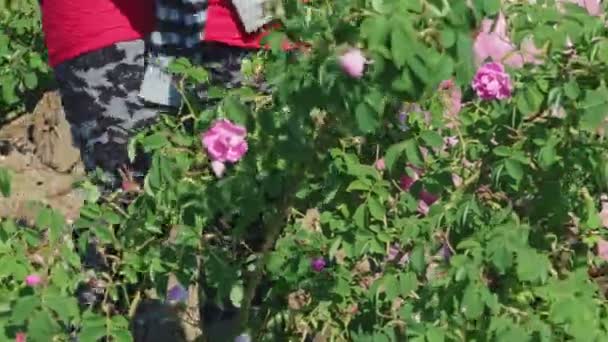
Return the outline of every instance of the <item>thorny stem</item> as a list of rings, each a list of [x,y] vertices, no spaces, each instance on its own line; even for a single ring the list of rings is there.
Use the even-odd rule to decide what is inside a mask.
[[[295,191],[285,191],[278,209],[269,220],[267,227],[266,237],[256,260],[254,271],[250,275],[245,287],[244,294],[241,306],[239,321],[240,329],[243,330],[247,328],[249,321],[249,316],[251,308],[251,304],[256,294],[256,290],[261,282],[264,271],[264,266],[271,250],[282,232],[285,222],[291,211],[290,209],[292,204]],[[293,189],[297,188],[299,182],[294,182]],[[301,179],[301,177],[294,177],[294,179]]]

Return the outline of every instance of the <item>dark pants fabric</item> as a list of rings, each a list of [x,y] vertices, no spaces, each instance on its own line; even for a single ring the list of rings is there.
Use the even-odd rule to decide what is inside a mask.
[[[85,167],[89,172],[99,168],[106,173],[109,178],[118,180],[117,170],[125,165],[137,173],[145,173],[145,162],[129,166],[128,151],[129,140],[141,130],[153,124],[158,116],[160,109],[145,103],[138,95],[145,71],[146,45],[143,39],[116,44],[82,55],[58,65],[55,69],[55,73],[67,119],[71,127],[75,144],[80,150]],[[203,49],[203,67],[209,71],[212,83],[222,85],[230,88],[239,86],[242,82],[241,61],[251,55],[250,51],[218,44],[204,44]],[[204,102],[206,87],[197,87],[196,92]],[[111,182],[116,186],[119,182]]]

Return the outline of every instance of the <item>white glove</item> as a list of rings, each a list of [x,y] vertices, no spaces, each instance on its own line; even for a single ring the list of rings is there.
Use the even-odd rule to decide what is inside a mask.
[[[256,31],[266,24],[273,20],[273,17],[271,9],[272,0],[231,0],[236,10],[247,33],[251,33]]]

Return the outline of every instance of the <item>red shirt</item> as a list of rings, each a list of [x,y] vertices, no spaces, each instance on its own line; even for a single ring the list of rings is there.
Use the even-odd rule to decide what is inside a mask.
[[[142,38],[154,29],[155,20],[154,11],[154,1],[149,0],[47,0],[42,2],[42,23],[51,66],[55,66],[67,60],[88,52],[103,48],[118,42],[134,40]]]
[[[230,0],[208,0],[208,4],[207,21],[204,29],[203,40],[210,42],[217,42],[232,46],[244,48],[257,49],[261,48],[261,42],[264,37],[268,35],[270,29],[280,27],[279,23],[271,23],[259,31],[249,34],[244,30],[239,17]],[[282,45],[283,50],[287,51],[296,48],[305,46],[305,44],[294,44],[285,40]],[[302,1],[307,2],[307,0]]]
[[[42,2],[42,23],[51,66],[55,66],[65,61],[85,53],[109,46],[118,42],[141,39],[155,29],[154,0],[86,0],[86,5],[80,0],[47,0]],[[251,34],[246,33],[230,0],[208,0],[207,20],[202,37],[204,41],[215,42],[238,47],[256,49],[261,47],[261,40],[268,32],[264,30]],[[288,45],[284,43],[284,48],[289,49]]]
[[[244,29],[240,21],[238,14],[229,0],[208,0],[207,20],[203,36],[204,41],[217,42],[232,46],[247,48],[260,48],[260,42],[265,32],[259,33],[247,34]]]

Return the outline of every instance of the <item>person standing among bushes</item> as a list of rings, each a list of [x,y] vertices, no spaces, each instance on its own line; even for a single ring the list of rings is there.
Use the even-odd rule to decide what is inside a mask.
[[[111,174],[128,161],[127,146],[133,132],[150,124],[157,114],[155,109],[147,107],[137,94],[144,74],[145,52],[144,38],[154,29],[154,6],[150,0],[87,0],[86,4],[72,0],[42,0],[41,5],[42,25],[50,63],[54,70],[67,120],[70,124],[75,145],[79,148],[87,171],[91,171],[98,167]]]
[[[117,170],[129,164],[128,151],[129,140],[140,130],[152,124],[158,115],[160,105],[176,105],[172,102],[160,101],[154,97],[148,99],[143,82],[146,74],[146,50],[151,47],[166,47],[170,45],[163,41],[148,45],[146,41],[152,32],[160,33],[177,29],[171,36],[198,37],[204,44],[191,44],[198,49],[204,66],[210,69],[213,80],[231,86],[240,84],[240,65],[243,58],[252,50],[259,49],[262,36],[261,30],[246,31],[241,21],[241,17],[230,0],[216,0],[200,1],[196,0],[158,1],[159,5],[179,2],[196,4],[195,12],[203,20],[196,23],[198,32],[185,32],[179,30],[187,25],[172,23],[159,6],[155,12],[155,4],[148,0],[87,0],[86,5],[74,0],[43,0],[41,6],[43,31],[51,65],[54,69],[66,116],[72,130],[75,145],[79,147],[87,172],[99,168],[112,178],[111,189],[119,184]],[[141,162],[130,166],[136,171],[145,172],[145,163]],[[174,51],[173,55],[179,58],[185,51]],[[179,19],[190,20],[186,15]],[[158,50],[150,49],[158,54]]]

